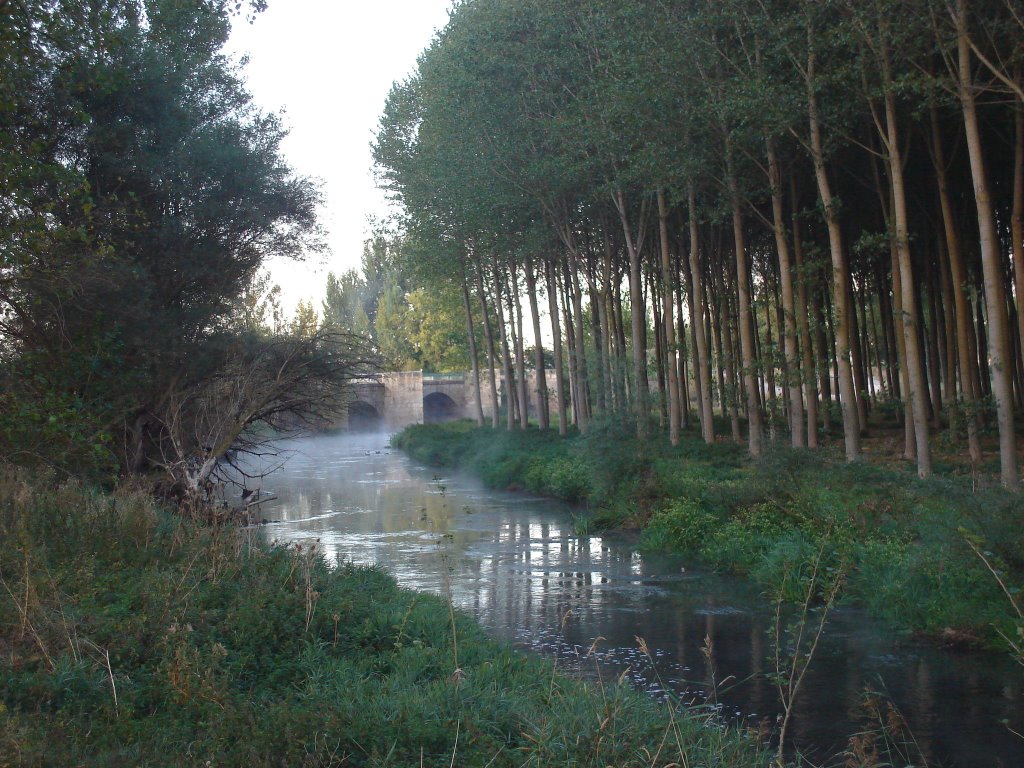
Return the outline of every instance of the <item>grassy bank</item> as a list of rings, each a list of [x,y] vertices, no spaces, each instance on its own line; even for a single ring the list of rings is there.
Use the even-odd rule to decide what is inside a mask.
[[[394,444],[422,462],[474,471],[492,488],[524,488],[536,493],[581,503],[580,527],[585,530],[630,526],[643,528],[642,542],[647,548],[679,551],[717,568],[751,576],[772,593],[796,599],[802,594],[801,574],[818,551],[823,551],[825,566],[843,575],[843,598],[900,627],[954,643],[1006,645],[1005,637],[1020,640],[1024,625],[999,581],[1012,593],[1024,579],[1024,498],[993,488],[974,490],[970,478],[947,476],[921,481],[907,467],[867,463],[848,464],[821,452],[797,451],[775,446],[763,461],[750,461],[742,447],[726,443],[709,446],[690,433],[674,448],[662,440],[640,444],[627,424],[600,422],[587,434],[565,438],[539,431],[509,432],[459,423],[413,426],[395,437]]]
[[[0,467],[0,765],[475,766],[662,766],[667,764],[757,766],[768,762],[752,739],[718,727],[704,712],[672,710],[626,688],[588,684],[563,677],[549,665],[487,640],[475,623],[440,598],[402,590],[382,570],[344,565],[330,567],[314,549],[274,548],[261,543],[257,532],[196,526],[157,507],[146,495],[123,492],[108,496],[80,486],[28,479],[15,470]]]

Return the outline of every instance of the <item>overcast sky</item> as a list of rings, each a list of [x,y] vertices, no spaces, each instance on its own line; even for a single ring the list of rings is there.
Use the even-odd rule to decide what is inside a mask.
[[[270,0],[269,8],[250,25],[238,19],[229,44],[229,52],[250,55],[245,75],[256,102],[266,111],[283,111],[290,134],[282,147],[287,160],[300,174],[320,177],[324,182],[326,204],[322,214],[332,252],[319,262],[272,264],[273,279],[281,285],[289,313],[300,298],[312,298],[318,311],[328,270],[339,272],[359,265],[369,215],[383,218],[387,211],[384,195],[374,187],[370,147],[388,91],[394,81],[403,79],[413,72],[417,57],[447,20],[451,0],[373,0],[364,3],[347,0]]]

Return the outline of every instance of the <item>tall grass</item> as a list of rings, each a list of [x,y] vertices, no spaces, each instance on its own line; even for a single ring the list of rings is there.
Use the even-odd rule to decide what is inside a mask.
[[[381,569],[327,563],[315,547],[270,547],[251,531],[194,525],[159,508],[147,495],[126,490],[111,494],[0,468],[0,765],[437,766],[563,766],[766,765],[769,758],[754,738],[725,728],[701,711],[661,705],[625,687],[562,678],[551,665],[488,640],[475,623],[441,598],[402,590]]]

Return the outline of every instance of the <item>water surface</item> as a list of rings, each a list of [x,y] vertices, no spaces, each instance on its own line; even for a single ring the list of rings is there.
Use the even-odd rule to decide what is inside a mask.
[[[557,659],[561,666],[608,678],[624,675],[656,696],[668,689],[691,700],[717,706],[728,720],[772,729],[780,710],[778,695],[767,674],[773,670],[771,634],[772,610],[757,589],[737,579],[719,576],[672,557],[640,553],[629,535],[577,537],[572,528],[572,509],[524,494],[486,490],[475,478],[421,466],[389,447],[385,435],[316,437],[286,442],[288,462],[264,480],[262,493],[278,497],[262,506],[267,538],[284,542],[316,540],[331,559],[384,566],[404,586],[448,595],[497,637]],[[1024,733],[1021,668],[1002,654],[969,654],[914,644],[849,607],[835,610],[800,697],[790,729],[790,742],[821,764],[845,749],[849,736],[868,726],[861,704],[865,691],[885,691],[909,724],[918,749],[930,763],[971,768],[1024,765],[1024,741],[1009,730]],[[713,670],[701,648],[710,645]],[[639,637],[647,643],[648,655],[641,652]]]

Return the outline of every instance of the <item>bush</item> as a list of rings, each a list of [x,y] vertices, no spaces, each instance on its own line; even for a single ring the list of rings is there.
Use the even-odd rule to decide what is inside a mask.
[[[690,499],[673,499],[652,515],[643,532],[641,541],[644,547],[675,551],[688,554],[698,554],[720,522],[719,517],[701,502]]]
[[[749,507],[737,515],[729,517],[723,525],[716,529],[700,550],[706,560],[717,567],[741,573],[749,573],[757,566],[773,544],[791,528],[792,521],[778,505],[765,503]]]

